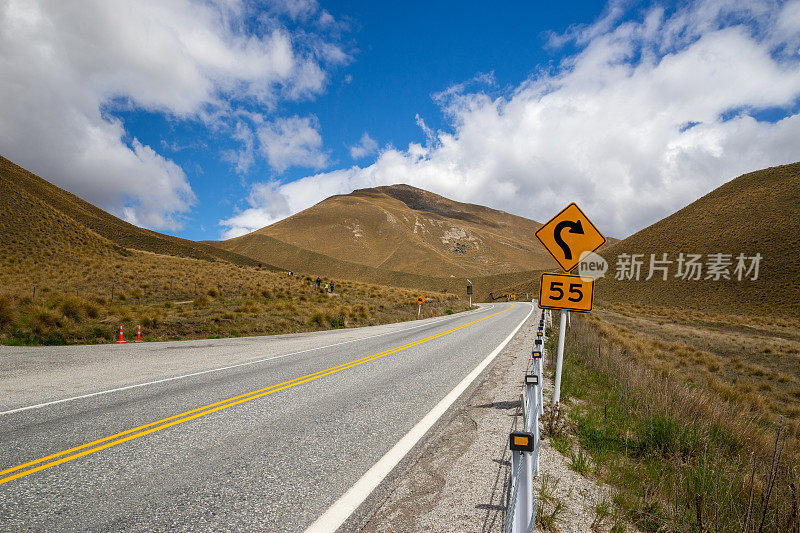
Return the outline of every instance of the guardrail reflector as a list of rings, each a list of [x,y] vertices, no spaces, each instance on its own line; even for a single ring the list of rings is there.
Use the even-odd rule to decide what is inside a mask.
[[[512,451],[529,452],[533,452],[534,448],[534,437],[532,433],[528,432],[512,432],[510,435],[510,448]]]

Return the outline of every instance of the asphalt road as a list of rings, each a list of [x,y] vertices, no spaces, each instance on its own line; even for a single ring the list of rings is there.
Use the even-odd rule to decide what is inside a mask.
[[[477,311],[442,318],[353,330],[259,338],[76,348],[2,349],[0,375],[0,393],[7,396],[0,413],[0,530],[236,530],[301,531],[317,519],[511,333],[532,310],[529,303],[487,305]],[[43,384],[36,367],[52,379]],[[40,384],[43,392],[23,385],[28,382]],[[58,387],[44,386],[57,378]],[[54,402],[31,408],[36,402]]]

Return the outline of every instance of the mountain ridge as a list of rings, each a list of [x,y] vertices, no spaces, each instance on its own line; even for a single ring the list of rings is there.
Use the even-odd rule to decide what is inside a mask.
[[[121,247],[167,255],[207,260],[221,260],[244,266],[258,266],[258,262],[250,258],[203,243],[163,234],[131,224],[113,215],[15,164],[0,155],[0,191],[5,196],[24,194],[38,200],[70,218],[77,224]]]
[[[356,190],[351,193],[331,196],[309,208],[250,234],[266,235],[295,246],[317,252],[336,259],[378,268],[433,277],[470,277],[548,267],[553,263],[548,254],[538,246],[533,233],[542,225],[536,221],[487,207],[455,201],[409,185],[397,184]],[[243,242],[242,237],[226,241],[225,249],[236,251],[237,243]]]

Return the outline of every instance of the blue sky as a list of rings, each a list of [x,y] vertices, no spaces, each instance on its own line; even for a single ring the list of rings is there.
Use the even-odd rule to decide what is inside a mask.
[[[348,150],[366,133],[380,145],[407,146],[409,142],[424,142],[426,137],[414,119],[418,114],[433,129],[447,128],[449,124],[431,95],[483,73],[493,73],[497,87],[516,86],[537,69],[558,62],[565,50],[547,49],[547,31],[563,32],[572,24],[589,23],[601,14],[604,5],[598,2],[519,2],[508,4],[507,10],[495,10],[483,5],[460,2],[382,2],[360,1],[324,5],[336,19],[345,21],[347,29],[342,32],[342,46],[351,56],[350,63],[332,69],[325,92],[311,99],[298,102],[283,102],[274,114],[279,116],[316,115],[325,150],[331,155],[329,169],[371,163],[376,153],[353,160]],[[163,115],[133,110],[114,113],[123,120],[128,134],[155,148],[181,166],[189,178],[198,200],[178,235],[195,240],[220,238],[219,220],[229,217],[247,191],[249,184],[273,177],[283,182],[307,176],[310,169],[299,165],[278,172],[261,158],[247,171],[241,174],[219,155],[237,146],[228,139],[221,139],[197,123],[172,121]]]
[[[313,0],[277,0],[269,2],[95,0],[94,9],[78,9],[50,0],[8,0],[0,5],[0,69],[9,74],[0,81],[0,154],[133,223],[192,239],[214,239],[242,234],[290,215],[331,195],[362,187],[405,182],[463,201],[480,203],[543,222],[571,200],[581,204],[606,233],[621,238],[661,218],[743,172],[800,159],[800,2],[709,0],[678,3],[516,2],[497,7],[463,2],[317,2]]]

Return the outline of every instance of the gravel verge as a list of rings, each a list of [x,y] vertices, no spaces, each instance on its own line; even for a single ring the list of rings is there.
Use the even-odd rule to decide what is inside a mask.
[[[505,495],[511,456],[507,446],[509,432],[521,425],[520,397],[522,390],[522,379],[530,361],[530,352],[534,342],[538,313],[534,313],[487,370],[478,385],[447,422],[437,427],[416,459],[394,477],[390,486],[385,488],[386,497],[356,530],[370,533],[432,531],[473,532],[502,532],[504,527]],[[541,448],[540,471],[536,478],[535,493],[538,497],[543,480],[547,480],[552,498],[544,508],[548,512],[561,501],[561,511],[557,513],[553,530],[565,532],[608,531],[612,525],[610,517],[597,523],[595,506],[604,500],[611,502],[611,489],[571,470],[567,459],[544,440]],[[552,381],[545,379],[545,404],[552,395]]]

